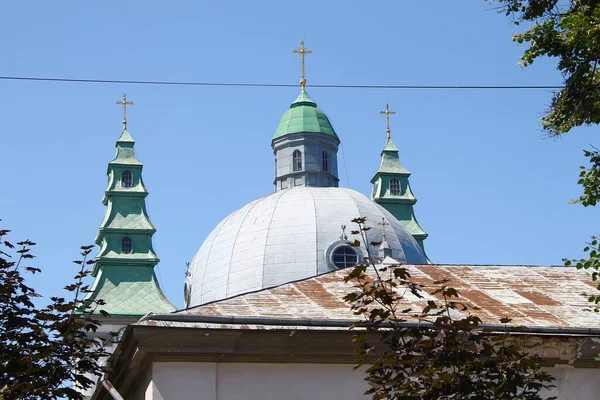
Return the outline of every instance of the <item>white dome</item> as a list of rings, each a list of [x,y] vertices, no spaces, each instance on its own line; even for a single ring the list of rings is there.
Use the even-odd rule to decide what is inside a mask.
[[[346,231],[349,241],[358,238],[349,233],[358,228],[350,221],[358,216],[367,218],[367,225],[373,228],[367,232],[369,242],[382,240],[381,219],[385,218],[387,222],[386,237],[393,258],[403,263],[426,264],[428,260],[415,240],[389,212],[360,193],[350,189],[336,188],[297,187],[292,189],[282,190],[250,203],[226,217],[210,234],[200,248],[189,267],[186,285],[186,306],[193,306],[318,275],[336,269],[332,255],[338,247],[345,246],[341,225],[347,225]],[[364,249],[359,249],[359,258],[367,255]],[[371,248],[371,254],[377,255],[377,248]]]

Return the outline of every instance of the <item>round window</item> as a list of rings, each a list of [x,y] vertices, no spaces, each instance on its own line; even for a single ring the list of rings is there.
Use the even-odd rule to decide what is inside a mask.
[[[331,259],[336,268],[346,268],[355,266],[358,262],[358,255],[355,249],[348,245],[343,245],[334,249],[331,255]]]

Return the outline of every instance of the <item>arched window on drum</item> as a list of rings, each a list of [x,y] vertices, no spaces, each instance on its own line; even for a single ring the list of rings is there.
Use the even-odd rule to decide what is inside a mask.
[[[302,155],[301,151],[297,150],[296,149],[293,153],[293,171],[298,171],[302,170]]]
[[[322,154],[322,167],[323,171],[329,171],[329,155],[327,151],[323,151]]]

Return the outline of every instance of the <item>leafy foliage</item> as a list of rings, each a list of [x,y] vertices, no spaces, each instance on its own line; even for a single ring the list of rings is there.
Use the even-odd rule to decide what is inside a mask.
[[[584,151],[586,156],[590,159],[591,166],[589,168],[581,167],[580,178],[578,182],[583,186],[583,194],[577,199],[572,202],[581,204],[586,207],[591,206],[595,206],[600,200],[600,153],[597,149],[593,151]],[[596,236],[592,236],[591,241],[585,244],[584,253],[587,253],[587,258],[575,259],[564,259],[565,266],[574,266],[579,269],[586,269],[593,270],[592,275],[592,280],[598,282],[597,289],[600,290],[600,238]],[[600,294],[596,294],[583,293],[593,305],[590,309],[596,312],[600,312]]]
[[[471,314],[464,316],[456,312],[465,312],[471,307],[459,300],[459,293],[447,284],[447,279],[435,283],[440,286],[430,293],[437,300],[428,300],[426,306],[415,315],[421,323],[417,325],[409,323],[401,316],[414,312],[406,307],[408,295],[423,298],[424,288],[413,282],[407,269],[400,266],[381,266],[369,258],[368,264],[358,265],[347,274],[346,281],[354,283],[358,290],[344,297],[356,314],[364,317],[364,321],[355,325],[356,333],[354,339],[359,360],[358,367],[368,364],[366,381],[372,386],[366,394],[372,394],[374,399],[421,399],[426,400],[463,399],[534,400],[541,399],[540,390],[551,388],[552,377],[541,369],[541,358],[531,354],[527,346],[519,345],[518,340],[505,334],[485,335],[480,328],[481,319]],[[352,220],[359,225],[359,232],[363,242],[368,244],[364,217]],[[501,323],[509,323],[510,319],[501,319]]]
[[[548,111],[542,118],[542,128],[552,136],[557,136],[568,132],[576,126],[596,124],[600,122],[600,0],[571,0],[567,1],[549,0],[486,0],[500,4],[500,9],[513,19],[515,25],[525,21],[531,25],[525,32],[513,35],[513,41],[530,44],[521,57],[521,65],[526,66],[531,64],[539,57],[546,56],[558,58],[558,68],[565,79],[565,87],[554,95]],[[600,152],[595,149],[583,151],[590,162],[589,168],[582,166],[578,182],[583,188],[583,194],[573,202],[588,206],[595,206],[600,199]],[[598,238],[594,236],[583,251],[588,253],[588,258],[563,260],[567,266],[575,266],[580,269],[592,269],[592,279],[598,282],[598,270],[600,266]],[[597,305],[600,303],[600,294],[587,294],[589,301]],[[599,311],[598,305],[593,310]]]
[[[585,206],[595,206],[600,200],[600,152],[595,149],[592,151],[584,150],[584,154],[590,161],[591,166],[587,168],[583,166],[580,167],[581,171],[579,177],[578,184],[583,185],[583,195],[573,202],[581,204]]]
[[[597,289],[600,290],[600,237],[592,236],[591,241],[587,243],[583,251],[588,254],[588,258],[576,259],[564,259],[565,265],[570,266],[574,266],[578,269],[589,269],[593,270],[592,275],[592,280],[598,282]],[[600,313],[600,294],[596,293],[597,294],[582,293],[589,299],[587,300],[595,305],[589,309]]]
[[[554,94],[552,101],[546,115],[542,117],[542,128],[553,137],[565,133],[577,126],[600,123],[600,0],[572,0],[561,2],[557,0],[486,0],[499,4],[502,11],[512,18],[515,25],[525,21],[529,27],[525,32],[513,35],[513,40],[519,43],[528,43],[529,47],[524,52],[521,58],[521,66],[531,65],[538,57],[548,56],[558,58],[558,68],[564,77],[565,87]]]
[[[92,319],[91,311],[104,303],[99,301],[86,307],[82,305],[81,297],[89,290],[88,286],[83,284],[83,279],[89,274],[88,267],[94,261],[88,259],[92,246],[81,247],[83,259],[74,261],[80,268],[73,283],[64,288],[74,296],[71,301],[61,297],[51,297],[49,304],[41,308],[36,307],[34,299],[41,297],[34,289],[28,286],[23,273],[40,273],[39,269],[22,265],[34,258],[30,250],[36,244],[28,240],[17,243],[17,248],[4,238],[10,231],[0,229],[0,398],[5,400],[18,399],[54,399],[58,398],[83,399],[83,394],[75,388],[86,389],[94,383],[88,376],[101,375],[99,360],[108,355],[96,340],[90,337],[87,333],[96,331],[100,325],[100,320]]]

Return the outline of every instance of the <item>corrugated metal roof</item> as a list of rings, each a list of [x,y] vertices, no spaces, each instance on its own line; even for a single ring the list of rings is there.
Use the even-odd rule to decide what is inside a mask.
[[[587,272],[573,268],[550,266],[480,266],[458,265],[405,265],[416,283],[423,285],[426,293],[440,286],[432,282],[445,278],[450,279],[448,285],[458,290],[462,300],[480,309],[470,311],[479,316],[485,324],[498,324],[501,317],[512,317],[511,325],[519,325],[531,327],[582,328],[600,328],[600,317],[595,313],[583,310],[591,305],[581,293],[595,291],[595,286]],[[318,276],[180,311],[176,314],[217,316],[340,320],[357,318],[342,299],[346,294],[355,290],[351,284],[343,283],[348,270],[339,270]],[[414,310],[403,315],[408,321],[415,320],[415,315],[431,296],[425,293],[425,299],[419,299],[411,295],[406,297],[406,307]]]

